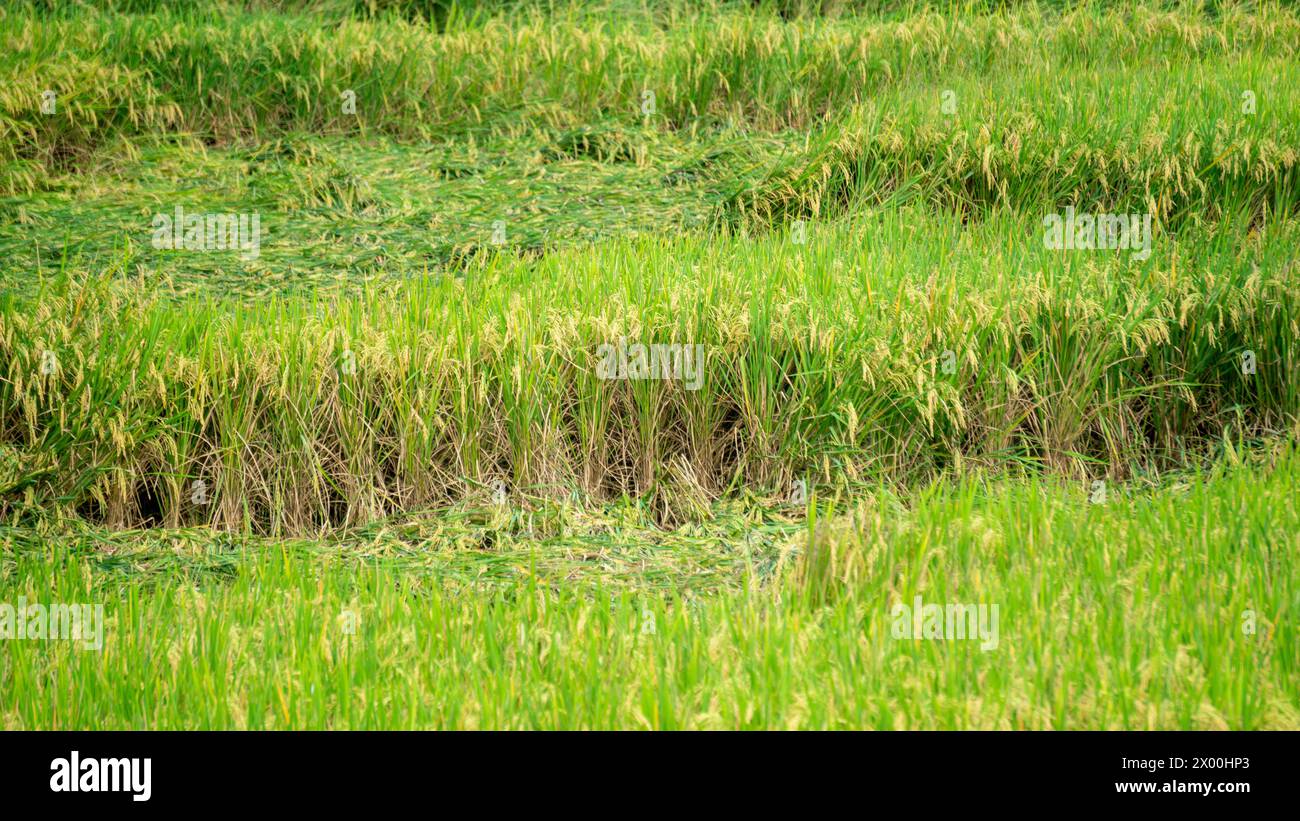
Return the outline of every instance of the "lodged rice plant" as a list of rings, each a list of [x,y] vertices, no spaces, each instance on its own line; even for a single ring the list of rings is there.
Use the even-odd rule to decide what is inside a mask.
[[[857,498],[824,536],[825,572],[810,571],[805,544],[782,550],[776,569],[744,571],[747,547],[737,533],[641,530],[623,522],[485,551],[458,544],[459,518],[425,520],[423,527],[378,527],[337,540],[221,539],[202,529],[116,533],[88,530],[52,534],[0,528],[15,571],[1,581],[11,596],[108,597],[102,652],[87,652],[70,643],[11,642],[0,716],[7,729],[525,728],[530,729],[883,729],[1296,730],[1297,649],[1288,622],[1294,607],[1297,460],[1283,449],[1183,475],[1161,488],[1117,492],[1103,505],[1089,504],[1079,488],[1019,479],[941,483],[901,498],[880,487]],[[987,614],[968,638],[944,641],[902,635],[918,603],[958,602]],[[743,573],[701,596],[691,582],[712,577],[722,556],[736,561]]]

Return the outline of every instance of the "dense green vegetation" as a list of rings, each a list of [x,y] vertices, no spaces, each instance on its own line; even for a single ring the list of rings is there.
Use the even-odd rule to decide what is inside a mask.
[[[70,276],[0,302],[0,337],[8,354],[8,378],[0,387],[9,462],[9,516],[61,511],[118,526],[211,523],[223,528],[299,534],[459,500],[499,480],[514,492],[606,498],[645,493],[663,508],[683,494],[710,499],[737,487],[784,488],[795,478],[910,481],[947,469],[1012,461],[1099,479],[1175,467],[1225,434],[1254,437],[1292,430],[1300,401],[1297,279],[1291,259],[1299,237],[1292,222],[1247,245],[1227,229],[1157,246],[1145,263],[1114,254],[1099,259],[1043,249],[1032,226],[1004,217],[963,229],[957,220],[904,209],[834,226],[818,226],[801,246],[782,233],[757,239],[722,235],[615,240],[528,260],[499,256],[464,278],[424,277],[343,301],[284,298],[247,306],[162,299],[147,282],[85,284]],[[699,389],[674,380],[604,381],[597,374],[600,345],[624,340],[702,345]],[[195,481],[213,489],[210,505],[189,501]]]
[[[0,714],[6,727],[707,727],[1298,728],[1300,684],[1294,637],[1300,350],[1300,17],[1291,4],[1160,2],[542,2],[41,0],[0,10],[0,602],[101,601],[107,626],[102,652],[49,640],[0,640]],[[891,607],[927,601],[999,606],[997,646],[893,636]],[[1112,214],[1149,226],[1131,247],[1089,249],[1048,243],[1052,218]],[[636,344],[683,347],[687,371],[672,378],[606,379],[609,351]],[[230,242],[210,220],[188,235],[185,215],[229,215]]]
[[[1158,491],[1113,492],[1094,506],[1077,487],[1021,481],[934,486],[905,501],[887,492],[864,493],[835,527],[775,548],[769,523],[748,543],[737,535],[733,510],[713,534],[679,530],[625,542],[588,536],[602,523],[557,513],[552,535],[517,533],[515,547],[501,553],[464,544],[494,526],[492,521],[393,526],[334,541],[217,540],[203,532],[41,535],[8,531],[7,594],[75,600],[107,596],[112,602],[102,654],[68,643],[9,642],[0,712],[6,727],[281,728],[968,728],[1297,729],[1297,646],[1294,640],[1297,457],[1280,453],[1253,467],[1225,465],[1181,478]],[[995,648],[989,642],[894,639],[894,606],[924,601],[998,604]],[[623,510],[621,528],[637,531],[637,513]],[[724,588],[699,587],[721,572]]]

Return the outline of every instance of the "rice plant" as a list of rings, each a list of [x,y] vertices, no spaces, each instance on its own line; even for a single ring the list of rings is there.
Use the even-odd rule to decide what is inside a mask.
[[[459,728],[1298,729],[1294,498],[1300,425],[1300,19],[1293,5],[1267,2],[817,2],[232,0],[214,3],[30,0],[0,8],[0,722],[11,728]],[[90,650],[5,620],[15,602],[95,602],[103,641]]]

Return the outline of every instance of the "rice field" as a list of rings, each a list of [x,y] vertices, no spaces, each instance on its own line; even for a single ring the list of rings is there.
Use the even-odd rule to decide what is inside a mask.
[[[1006,479],[935,485],[903,497],[879,488],[835,509],[827,528],[794,528],[755,509],[729,508],[706,526],[663,531],[634,509],[616,509],[599,518],[567,510],[549,532],[468,517],[397,523],[325,540],[275,541],[195,531],[63,532],[56,536],[7,529],[6,589],[19,597],[107,598],[104,649],[13,641],[6,659],[5,729],[67,727],[186,729],[382,728],[551,729],[1296,729],[1296,644],[1288,624],[1294,617],[1297,456],[1293,450],[1180,477],[1164,487],[1114,493],[1099,505],[1068,484]],[[917,601],[998,605],[977,642],[898,639],[895,607]]]
[[[1300,729],[1300,672],[1295,631],[1300,405],[1300,9],[1280,2],[980,2],[604,0],[600,2],[26,0],[0,9],[0,640],[0,727],[22,729]],[[100,639],[62,639],[22,610],[91,603]]]

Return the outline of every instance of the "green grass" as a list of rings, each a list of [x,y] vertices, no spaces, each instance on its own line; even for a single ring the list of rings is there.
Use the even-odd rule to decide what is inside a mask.
[[[1300,17],[1292,3],[1058,2],[611,0],[601,3],[302,0],[164,4],[150,0],[38,1],[0,10],[0,603],[99,601],[109,621],[102,653],[46,641],[0,641],[0,713],[5,727],[1300,728],[1294,615],[1300,380]],[[999,645],[893,638],[891,608],[920,596],[928,603],[999,605]],[[1151,254],[1046,248],[1043,218],[1066,210],[1151,215]],[[259,254],[154,248],[153,217],[175,211],[259,216]],[[702,346],[701,381],[601,379],[602,347],[621,341]]]

